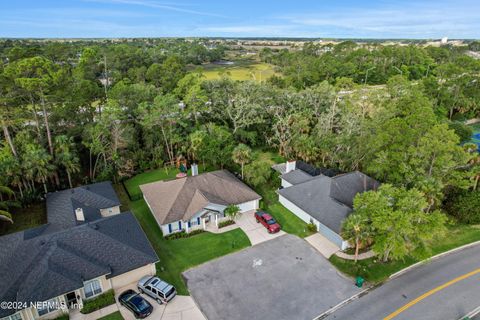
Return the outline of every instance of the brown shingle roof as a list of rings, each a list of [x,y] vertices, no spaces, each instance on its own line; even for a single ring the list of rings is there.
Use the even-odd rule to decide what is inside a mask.
[[[238,204],[262,198],[255,192],[232,174],[226,170],[220,170],[174,180],[155,182],[139,186],[143,195],[158,223],[163,224],[174,222],[180,220],[188,220],[196,213],[205,207],[208,203],[212,203],[224,205],[233,204]]]

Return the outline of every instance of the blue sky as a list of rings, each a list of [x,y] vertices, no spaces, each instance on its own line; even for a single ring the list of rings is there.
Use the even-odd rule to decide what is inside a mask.
[[[438,38],[446,36],[450,38],[480,38],[480,0],[458,0],[454,1],[436,0],[413,0],[399,1],[371,0],[367,1],[321,0],[298,0],[294,1],[274,0],[244,0],[224,1],[208,0],[202,1],[184,0],[1,0],[0,5],[0,37],[174,37],[197,36],[250,37],[324,37],[347,38]]]

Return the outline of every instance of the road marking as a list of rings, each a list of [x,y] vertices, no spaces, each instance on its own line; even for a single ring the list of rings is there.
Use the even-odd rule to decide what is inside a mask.
[[[466,279],[479,273],[480,273],[480,268],[473,271],[458,277],[431,290],[418,297],[384,318],[384,320],[390,320],[397,316],[404,311],[426,298],[462,280]]]

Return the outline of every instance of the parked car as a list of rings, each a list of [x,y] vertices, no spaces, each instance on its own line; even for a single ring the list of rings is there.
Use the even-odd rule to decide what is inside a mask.
[[[139,280],[137,286],[139,291],[148,295],[156,300],[159,304],[166,303],[173,299],[176,295],[176,289],[171,285],[157,277],[146,276]]]
[[[280,231],[281,230],[281,226],[276,221],[270,214],[260,211],[255,211],[255,216],[257,223],[260,223],[265,226],[269,233],[275,233]]]
[[[134,314],[136,318],[140,318],[141,319],[145,318],[151,314],[153,310],[153,306],[145,299],[139,294],[133,290],[129,289],[121,294],[119,297],[120,304],[124,306],[128,309]]]

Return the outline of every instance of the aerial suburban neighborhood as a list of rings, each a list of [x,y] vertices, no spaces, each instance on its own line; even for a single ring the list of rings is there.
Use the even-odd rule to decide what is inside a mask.
[[[480,4],[475,1],[317,1],[167,2],[155,0],[20,0],[0,3],[0,320],[258,320],[480,320]]]

